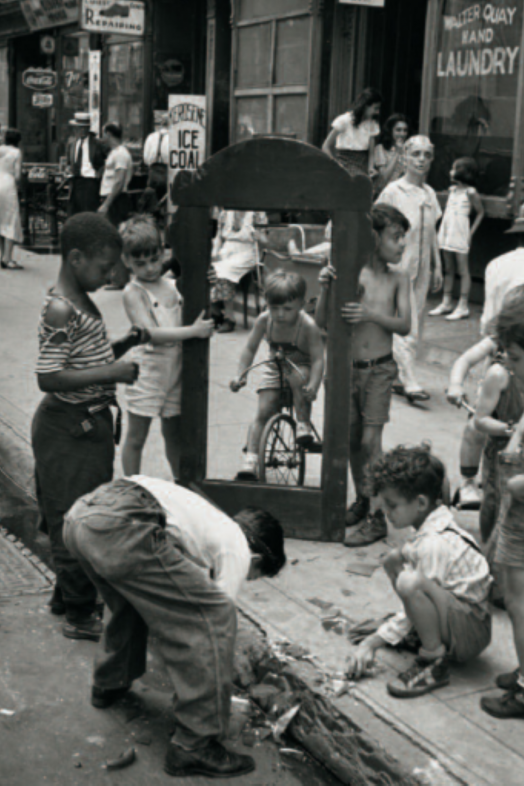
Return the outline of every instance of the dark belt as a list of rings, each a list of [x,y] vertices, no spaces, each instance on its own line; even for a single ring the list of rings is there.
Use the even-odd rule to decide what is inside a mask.
[[[353,368],[362,369],[366,369],[374,367],[388,362],[393,360],[393,354],[389,352],[389,354],[376,358],[368,360],[354,360],[352,364]]]

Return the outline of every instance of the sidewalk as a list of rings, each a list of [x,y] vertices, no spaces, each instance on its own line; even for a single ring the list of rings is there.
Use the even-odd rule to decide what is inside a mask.
[[[496,721],[480,711],[479,697],[493,688],[495,674],[513,669],[516,663],[509,622],[505,613],[495,613],[493,642],[486,652],[467,668],[453,668],[451,685],[423,699],[401,702],[388,696],[384,683],[410,659],[391,650],[380,656],[375,676],[365,680],[336,701],[338,709],[358,723],[412,770],[436,759],[465,784],[520,786],[524,762],[521,723]],[[342,671],[350,646],[343,636],[324,630],[321,619],[339,612],[355,623],[396,610],[398,606],[378,560],[396,540],[393,532],[387,542],[353,552],[342,545],[296,541],[287,541],[288,567],[277,580],[247,585],[241,605],[274,638],[284,638],[308,648],[324,669],[333,672]],[[57,266],[57,257],[36,257],[25,254],[26,271],[1,273],[0,308],[3,336],[0,352],[3,374],[0,380],[0,443],[6,432],[28,452],[30,420],[40,396],[33,373],[36,350],[36,327],[40,306],[48,282],[53,280]],[[421,381],[433,396],[427,407],[410,407],[404,399],[394,399],[392,419],[385,432],[386,448],[401,442],[415,444],[429,437],[435,452],[446,462],[453,485],[458,481],[458,446],[466,415],[446,404],[444,395],[450,363],[478,338],[478,311],[472,319],[458,323],[427,319],[420,371]],[[254,382],[234,397],[228,389],[246,333],[239,329],[233,334],[213,337],[211,352],[209,477],[232,477],[236,471],[256,397]],[[95,296],[113,336],[128,328],[119,293],[102,291]],[[165,478],[170,478],[156,424],[144,455],[143,472]],[[314,486],[319,483],[320,458],[308,465],[307,482]],[[459,523],[477,533],[476,514],[458,514]],[[315,423],[321,427],[321,401],[314,408]],[[10,472],[4,463],[0,470]]]

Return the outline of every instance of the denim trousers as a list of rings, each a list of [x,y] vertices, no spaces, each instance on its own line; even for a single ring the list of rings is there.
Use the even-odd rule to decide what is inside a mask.
[[[63,542],[63,517],[79,497],[112,480],[114,456],[113,419],[109,408],[91,415],[85,406],[66,403],[49,394],[42,400],[34,416],[32,424],[32,444],[35,460],[35,468],[38,502],[45,531],[49,534],[52,556],[57,578],[56,583],[61,589],[68,621],[73,623],[95,611],[96,589],[77,559],[68,551]],[[86,431],[81,424],[88,419],[92,428]]]
[[[236,611],[234,603],[218,589],[205,568],[195,562],[172,537],[166,538],[164,513],[156,499],[145,489],[129,480],[119,479],[103,486],[79,500],[67,514],[64,526],[65,544],[91,577],[111,612],[111,617],[105,629],[101,652],[95,662],[94,683],[98,688],[111,689],[127,686],[145,673],[148,631],[155,636],[174,689],[174,709],[177,725],[172,741],[186,749],[193,749],[205,744],[212,738],[225,739],[229,721],[234,649],[236,633]]]

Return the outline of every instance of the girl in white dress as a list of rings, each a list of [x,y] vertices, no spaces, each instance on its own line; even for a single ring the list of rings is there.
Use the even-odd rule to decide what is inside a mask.
[[[24,269],[21,265],[12,260],[13,243],[22,243],[23,237],[20,216],[17,185],[21,176],[22,155],[18,147],[22,135],[15,129],[8,129],[5,134],[5,142],[0,147],[0,245],[1,265],[2,269]]]
[[[379,92],[373,88],[366,88],[357,98],[351,110],[335,119],[332,124],[332,128],[321,149],[336,160],[352,175],[362,174],[370,175],[373,171],[375,140],[380,132],[380,127],[377,121],[380,114],[382,98]]]
[[[439,247],[443,255],[445,271],[443,301],[439,306],[429,312],[429,316],[448,315],[444,318],[451,322],[469,317],[468,301],[471,284],[469,269],[469,252],[473,235],[484,217],[484,209],[480,198],[474,186],[478,173],[478,168],[474,159],[465,157],[455,160],[450,173],[451,184],[448,199],[438,236]],[[453,309],[453,290],[456,268],[461,279],[460,298],[454,311]],[[470,227],[470,218],[472,211],[476,213],[474,222]]]

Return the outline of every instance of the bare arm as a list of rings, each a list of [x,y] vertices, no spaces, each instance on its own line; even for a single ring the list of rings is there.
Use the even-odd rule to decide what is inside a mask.
[[[322,269],[319,275],[319,281],[320,293],[315,306],[315,313],[314,318],[316,323],[319,328],[324,329],[326,328],[328,319],[328,311],[329,297],[331,281],[336,278],[335,269],[330,265],[328,265]]]
[[[374,169],[374,164],[375,146],[376,142],[374,137],[370,138],[368,153],[368,172],[371,173]]]
[[[476,216],[470,230],[470,236],[472,237],[478,228],[484,217],[485,213],[482,201],[478,193],[475,189],[470,189],[472,190],[468,190],[468,195],[472,208],[475,210]]]
[[[322,150],[331,157],[335,157],[335,152],[336,148],[335,144],[339,133],[336,129],[332,129],[329,134],[322,146]]]
[[[150,340],[153,345],[161,345],[193,338],[209,338],[212,334],[214,325],[213,320],[205,320],[203,311],[192,325],[183,327],[163,328],[157,326],[147,306],[144,296],[132,286],[124,290],[124,305],[128,318],[132,324],[147,330],[150,336]]]
[[[459,405],[464,396],[464,390],[463,386],[470,369],[491,355],[496,349],[495,342],[490,338],[485,338],[471,347],[464,353],[460,356],[453,366],[451,372],[449,386],[447,393],[447,398],[450,403]]]
[[[492,416],[496,408],[503,390],[507,387],[509,380],[509,375],[505,368],[499,364],[495,364],[489,370],[482,385],[476,409],[474,420],[475,427],[480,431],[492,436],[510,436],[511,432],[509,425],[497,419]]]
[[[266,330],[268,314],[265,312],[257,318],[248,338],[248,340],[240,356],[237,377],[229,384],[234,393],[239,390],[242,386],[246,384],[246,378],[242,376],[252,364]]]
[[[315,322],[308,323],[306,335],[309,343],[309,351],[311,358],[311,368],[309,382],[303,389],[306,399],[310,400],[314,400],[321,384],[324,371],[324,346],[321,332]]]

